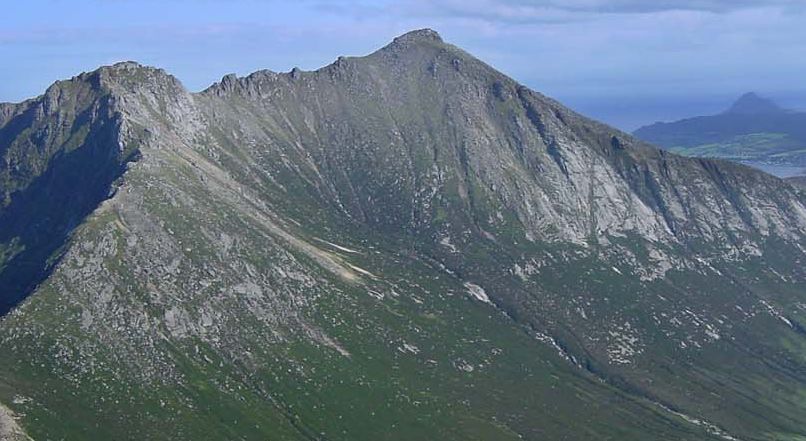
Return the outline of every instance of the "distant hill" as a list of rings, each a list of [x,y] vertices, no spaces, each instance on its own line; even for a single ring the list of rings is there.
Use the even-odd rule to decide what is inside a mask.
[[[695,117],[669,123],[657,123],[643,127],[634,132],[637,137],[672,151],[690,156],[720,158],[745,162],[806,167],[806,113],[784,109],[771,100],[762,97],[754,93],[747,93],[739,98],[731,107],[719,115]]]

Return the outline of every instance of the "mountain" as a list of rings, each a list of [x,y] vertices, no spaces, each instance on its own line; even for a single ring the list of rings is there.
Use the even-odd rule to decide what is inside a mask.
[[[800,168],[806,168],[806,113],[787,110],[780,107],[771,100],[763,98],[753,93],[748,93],[739,98],[729,109],[717,115],[691,118],[669,123],[657,123],[637,129],[634,134],[639,138],[667,149],[688,156],[720,158],[744,162]]]
[[[766,174],[730,162],[679,157],[577,114],[509,78],[425,29],[403,35],[368,57],[343,57],[320,70],[228,76],[201,93],[191,93],[164,71],[127,61],[56,83],[37,99],[0,107],[2,298],[8,312],[0,321],[0,412],[33,439],[526,440],[797,440],[806,437],[806,249],[806,192]]]
[[[724,114],[733,115],[777,115],[789,113],[777,105],[774,101],[760,96],[753,92],[750,92],[743,95],[733,103],[731,107],[724,112]]]

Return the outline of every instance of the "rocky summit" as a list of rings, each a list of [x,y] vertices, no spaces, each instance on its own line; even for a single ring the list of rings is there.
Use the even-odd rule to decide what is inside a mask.
[[[244,78],[229,75],[200,93],[191,93],[167,72],[128,61],[55,83],[39,98],[0,106],[0,395],[0,439],[293,440],[803,440],[806,431],[806,189],[732,162],[678,157],[580,115],[514,81],[425,29],[407,34],[367,57],[342,57],[318,71],[256,72]]]

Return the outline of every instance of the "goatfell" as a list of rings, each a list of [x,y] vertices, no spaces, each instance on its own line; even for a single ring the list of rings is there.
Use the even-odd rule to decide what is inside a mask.
[[[191,93],[167,72],[126,61],[56,83],[40,97],[17,104],[0,104],[0,327],[0,438],[19,439],[528,440],[801,440],[806,435],[806,189],[731,162],[679,157],[584,117],[510,79],[425,29],[405,34],[370,56],[342,58],[318,71],[257,72],[246,77],[227,76],[203,92]]]

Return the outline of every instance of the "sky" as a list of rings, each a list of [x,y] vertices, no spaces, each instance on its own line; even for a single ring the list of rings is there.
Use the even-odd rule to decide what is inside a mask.
[[[446,41],[461,47],[524,84],[557,99],[576,110],[628,131],[645,124],[722,111],[743,92],[755,91],[788,107],[806,110],[806,0],[351,0],[24,0],[4,9],[0,22],[0,101],[15,102],[41,94],[52,82],[117,61],[130,60],[161,67],[178,77],[189,90],[201,90],[228,73],[244,75],[259,69],[287,71],[293,68],[315,69],[333,62],[339,55],[362,55],[372,52],[408,30],[430,27],[438,31]]]

